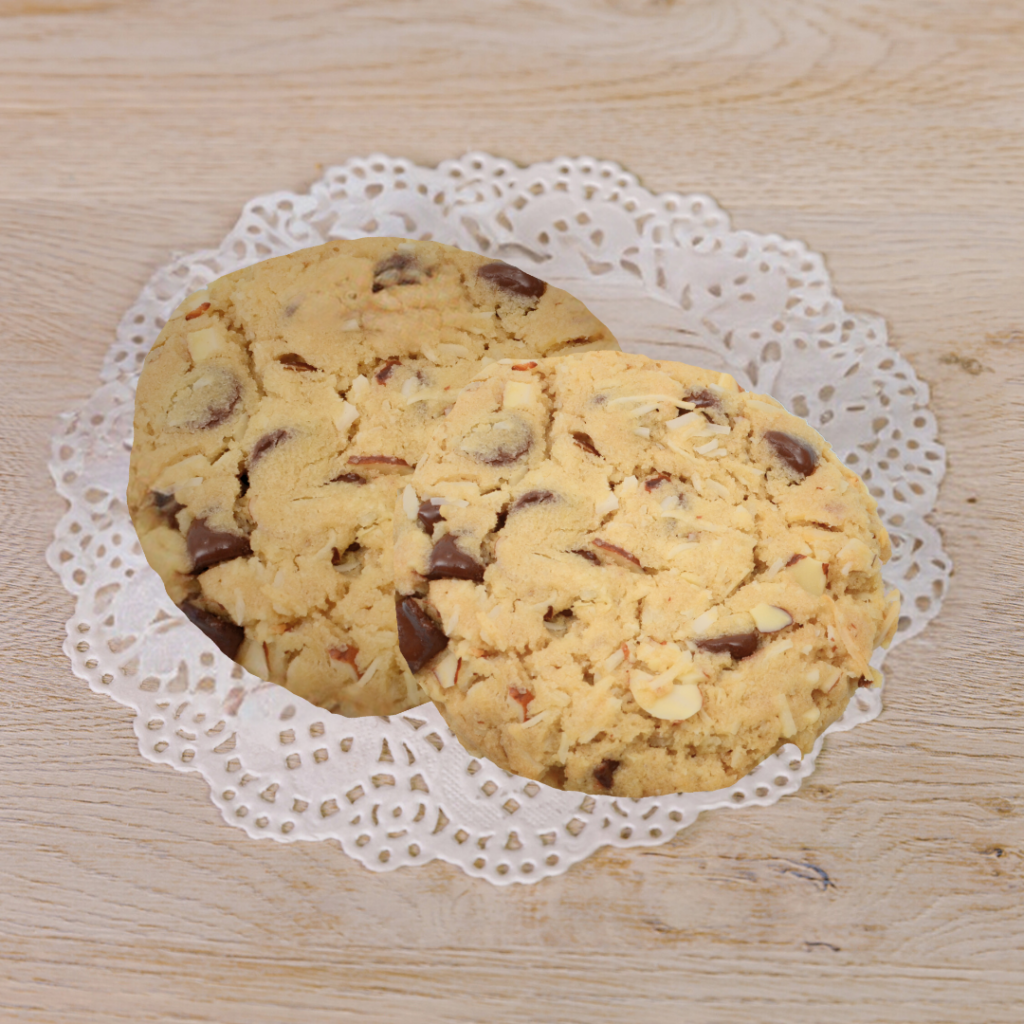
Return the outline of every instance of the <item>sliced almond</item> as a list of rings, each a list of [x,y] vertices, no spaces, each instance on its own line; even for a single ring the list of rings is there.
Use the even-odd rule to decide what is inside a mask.
[[[823,563],[810,558],[801,558],[787,570],[793,578],[808,594],[818,597],[824,594],[827,580]]]
[[[342,400],[342,408],[334,420],[336,428],[339,433],[343,434],[347,433],[348,429],[358,418],[360,414],[358,409],[349,402]]]
[[[637,696],[637,701],[645,711],[657,718],[672,721],[681,721],[691,718],[701,709],[703,702],[702,694],[695,682],[674,684],[667,695],[646,703]]]
[[[185,315],[209,300],[209,294],[207,289],[200,289],[188,295],[176,309],[169,319],[176,319]]]
[[[269,666],[264,642],[250,640],[244,643],[237,660],[246,670],[258,677],[265,679],[269,678]]]
[[[758,630],[763,633],[768,633],[780,630],[792,624],[793,620],[792,616],[784,609],[761,602],[749,611]]]
[[[435,677],[444,690],[450,688],[456,684],[461,666],[461,658],[457,657],[453,652],[449,652],[432,670]]]
[[[783,694],[777,695],[777,704],[779,712],[781,725],[781,734],[783,738],[790,738],[798,732],[787,697]]]

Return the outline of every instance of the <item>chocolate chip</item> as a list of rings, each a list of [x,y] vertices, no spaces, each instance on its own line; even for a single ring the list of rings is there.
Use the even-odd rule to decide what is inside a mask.
[[[289,353],[278,358],[277,362],[287,369],[299,372],[316,372],[318,368],[310,364],[296,353]]]
[[[809,476],[815,471],[818,463],[818,454],[811,446],[801,440],[790,435],[779,431],[767,431],[764,436],[766,440],[780,460],[788,466],[791,470],[802,478]]]
[[[280,429],[266,434],[257,441],[250,452],[249,463],[250,468],[255,465],[258,460],[289,437],[288,430]]]
[[[179,607],[189,620],[195,625],[227,656],[231,658],[235,657],[244,639],[244,628],[220,616],[200,608],[190,602],[185,602]]]
[[[570,553],[574,553],[595,564],[600,564],[600,560],[594,552],[583,549],[575,549]]]
[[[756,651],[759,636],[757,632],[739,634],[731,634],[694,641],[698,647],[713,654],[726,653],[735,660],[741,660],[750,656]]]
[[[545,293],[547,285],[544,281],[532,276],[517,268],[502,262],[495,262],[481,267],[478,271],[478,278],[482,279],[493,285],[506,291],[527,298],[540,298]]]
[[[514,503],[509,510],[509,514],[517,512],[527,507],[534,505],[551,503],[557,500],[552,492],[544,490],[535,490],[526,493],[518,498]]]
[[[173,527],[177,527],[176,515],[185,507],[175,499],[174,492],[168,493],[152,492],[152,497],[154,505],[168,524]]]
[[[400,651],[413,673],[420,671],[431,659],[444,650],[448,644],[448,638],[434,621],[427,614],[413,597],[396,595],[396,606],[397,628]]]
[[[443,519],[440,511],[440,507],[428,499],[421,503],[418,510],[417,517],[419,522],[423,527],[428,536],[433,536],[434,528],[437,523]]]
[[[423,273],[422,269],[413,255],[401,253],[396,253],[381,261],[375,266],[372,290],[375,293],[389,287],[411,285],[419,283],[422,279]]]
[[[356,473],[343,473],[331,479],[331,482],[342,482],[360,485],[366,484],[367,482],[366,478]]]
[[[235,381],[232,386],[226,388],[215,402],[208,407],[205,418],[196,424],[196,429],[209,429],[221,425],[231,417],[239,402],[241,395],[239,385]]]
[[[435,544],[430,556],[426,580],[436,580],[450,578],[482,582],[484,575],[484,566],[459,548],[452,534],[447,534]]]
[[[243,470],[239,475],[238,479],[239,481],[239,497],[243,497],[248,492],[250,483],[249,479],[248,472]]]
[[[694,404],[695,408],[700,409],[711,409],[722,410],[721,402],[713,393],[706,389],[701,389],[683,396],[683,400]]]
[[[193,573],[197,573],[228,560],[251,555],[251,547],[248,537],[237,534],[211,529],[202,517],[193,520],[188,530],[186,539],[187,549],[191,559]]]
[[[612,788],[614,780],[614,774],[619,767],[621,762],[617,760],[609,759],[605,759],[601,763],[593,772],[593,776],[598,785],[607,790]]]
[[[573,439],[577,445],[585,451],[596,456],[600,457],[600,454],[595,445],[593,440],[589,434],[575,430],[572,434]]]
[[[387,359],[382,367],[375,373],[374,378],[378,384],[385,384],[396,366],[401,365],[401,361],[397,358],[392,357]]]
[[[512,464],[529,452],[532,446],[532,439],[528,438],[519,442],[511,442],[506,445],[500,445],[496,448],[477,456],[480,461],[488,465],[496,466]]]

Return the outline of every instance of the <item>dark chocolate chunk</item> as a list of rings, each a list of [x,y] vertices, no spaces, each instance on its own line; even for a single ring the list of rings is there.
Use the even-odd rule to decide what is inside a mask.
[[[374,378],[378,384],[385,384],[388,379],[392,374],[395,367],[402,363],[398,358],[393,357],[387,359],[381,368],[375,373]]]
[[[595,552],[583,549],[574,549],[572,552],[595,564],[600,564],[600,560]]]
[[[176,500],[173,492],[169,493],[152,492],[152,496],[154,505],[161,515],[169,525],[176,528],[177,524],[176,517],[178,512],[182,510],[184,506]]]
[[[545,293],[547,286],[546,282],[532,276],[517,268],[502,262],[495,262],[481,267],[478,271],[478,277],[499,288],[525,298],[540,298]]]
[[[241,394],[239,385],[235,381],[232,386],[226,389],[213,404],[208,407],[205,418],[196,424],[196,429],[209,429],[221,425],[231,417],[239,402]]]
[[[251,555],[251,549],[248,537],[223,531],[214,530],[208,527],[204,518],[198,518],[193,520],[188,530],[186,539],[187,549],[191,559],[193,573],[197,573],[228,560]]]
[[[372,290],[375,293],[389,287],[411,285],[419,283],[423,276],[423,271],[413,255],[402,253],[396,253],[381,261],[375,266]]]
[[[428,499],[421,503],[418,510],[417,517],[419,522],[423,527],[428,536],[433,536],[434,528],[437,523],[443,519],[440,511],[440,507]]]
[[[187,601],[178,607],[194,625],[195,625],[226,655],[231,658],[235,657],[244,639],[244,628],[227,619],[198,607]]]
[[[509,510],[510,515],[530,506],[549,503],[556,501],[555,495],[552,492],[544,490],[535,490],[526,493],[518,498],[513,504]]]
[[[239,497],[243,497],[248,492],[250,484],[248,472],[244,470],[239,475]]]
[[[815,471],[818,463],[818,454],[811,446],[801,440],[790,435],[779,431],[767,431],[764,436],[766,440],[780,460],[803,479]]]
[[[600,457],[600,454],[596,447],[592,438],[589,434],[575,430],[572,434],[574,442],[585,451],[596,456]]]
[[[485,464],[495,466],[512,464],[529,452],[532,446],[532,439],[528,437],[520,442],[511,442],[505,445],[500,445],[489,453],[476,456]]]
[[[296,353],[289,353],[282,356],[277,359],[278,363],[287,369],[299,372],[316,372],[318,368],[310,364]]]
[[[331,479],[331,482],[342,482],[360,485],[366,484],[367,482],[366,478],[356,473],[343,473]]]
[[[400,652],[407,662],[412,672],[418,672],[434,657],[447,647],[448,639],[435,621],[431,619],[419,604],[413,597],[396,595],[396,606],[397,628]]]
[[[721,402],[713,393],[706,389],[701,389],[683,396],[683,400],[694,404],[695,408],[700,409],[709,409],[722,410]]]
[[[250,468],[256,464],[258,460],[289,437],[288,430],[280,429],[266,434],[257,441],[250,452],[249,463]]]
[[[610,759],[604,759],[593,772],[593,776],[598,785],[607,790],[612,788],[614,780],[614,774],[620,765],[621,761]]]
[[[469,580],[481,582],[484,576],[484,566],[458,547],[453,535],[447,534],[434,545],[430,558],[426,577],[429,581],[449,578]]]
[[[502,509],[497,513],[496,520],[496,524],[492,532],[498,532],[502,530],[506,524],[509,512],[508,509]]]
[[[751,633],[732,634],[698,640],[694,641],[698,647],[713,654],[726,653],[735,660],[741,660],[752,655],[757,648],[759,635],[756,631]]]

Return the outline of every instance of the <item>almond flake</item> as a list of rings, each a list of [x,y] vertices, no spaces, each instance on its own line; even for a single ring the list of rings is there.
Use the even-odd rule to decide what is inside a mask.
[[[693,410],[684,414],[674,419],[667,421],[665,425],[667,430],[671,431],[675,431],[690,425],[698,425],[704,423],[704,418],[702,414]]]
[[[403,494],[403,508],[407,517],[411,521],[416,521],[418,513],[419,502],[415,491],[411,485],[407,485],[404,489]]]
[[[339,433],[346,433],[349,427],[359,418],[360,412],[356,407],[347,401],[342,400],[342,411],[334,418],[335,426]]]

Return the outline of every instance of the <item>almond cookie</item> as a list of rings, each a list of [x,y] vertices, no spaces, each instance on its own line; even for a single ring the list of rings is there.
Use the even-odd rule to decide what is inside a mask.
[[[392,578],[393,506],[432,429],[473,374],[493,360],[617,346],[607,329],[574,298],[507,264],[435,243],[388,239],[332,242],[232,273],[186,300],[165,327],[145,362],[138,388],[128,502],[145,553],[176,605],[226,653],[257,675],[281,684],[319,706],[351,716],[395,713],[425,700],[397,653]]]
[[[888,538],[865,487],[812,428],[766,396],[744,393],[730,375],[614,352],[490,366],[466,387],[435,435],[397,502],[395,563],[399,638],[403,657],[467,749],[521,775],[561,788],[634,797],[728,787],[787,741],[808,752],[821,732],[840,716],[856,687],[881,682],[869,661],[875,647],[891,641],[898,618],[898,593],[885,594],[879,568],[891,553]]]

